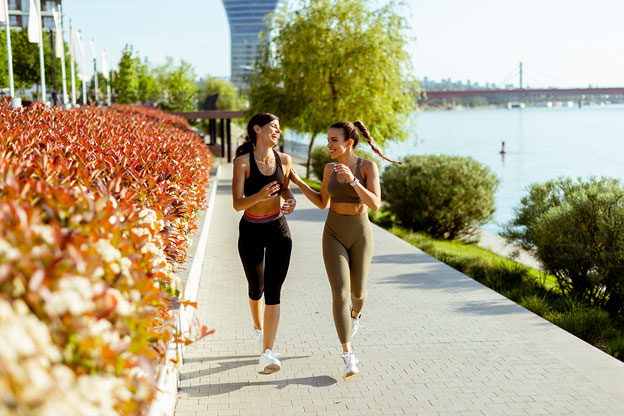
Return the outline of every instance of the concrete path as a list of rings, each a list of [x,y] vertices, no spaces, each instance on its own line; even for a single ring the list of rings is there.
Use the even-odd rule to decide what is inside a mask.
[[[369,299],[363,313],[363,327],[353,340],[354,349],[361,362],[359,374],[347,380],[342,379],[341,350],[332,321],[330,291],[321,257],[321,235],[326,212],[313,207],[302,194],[296,194],[299,206],[289,218],[294,245],[290,271],[282,292],[282,315],[275,350],[281,353],[283,370],[270,376],[256,374],[259,352],[248,308],[246,282],[236,247],[240,214],[233,210],[231,200],[231,165],[222,165],[198,298],[198,319],[217,332],[189,347],[186,352],[176,415],[433,415],[539,415],[624,416],[624,364],[569,334],[374,225],[375,249],[368,285]]]

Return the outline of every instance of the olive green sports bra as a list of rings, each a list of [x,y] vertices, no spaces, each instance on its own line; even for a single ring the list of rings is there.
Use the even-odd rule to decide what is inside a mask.
[[[361,204],[363,202],[354,189],[349,183],[339,183],[335,171],[333,171],[328,181],[327,187],[327,191],[332,201],[337,202],[341,202]],[[354,176],[360,181],[363,186],[366,186],[366,182],[362,177],[360,169],[361,163],[361,158],[358,158]]]

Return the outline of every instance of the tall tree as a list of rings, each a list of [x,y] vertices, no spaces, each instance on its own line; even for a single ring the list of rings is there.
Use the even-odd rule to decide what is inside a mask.
[[[116,96],[117,102],[124,104],[128,104],[137,102],[139,94],[139,72],[138,67],[139,61],[136,57],[132,45],[126,45],[123,50],[118,66],[118,72],[114,82],[114,88],[116,92]]]
[[[263,42],[261,55],[249,80],[250,113],[271,111],[279,115],[283,126],[310,135],[309,150],[313,148],[314,138],[336,121],[361,119],[366,123],[376,141],[381,144],[387,140],[406,138],[405,121],[416,105],[414,91],[419,86],[411,73],[411,60],[407,52],[406,21],[397,11],[398,5],[393,1],[375,10],[367,0],[304,0],[301,8],[273,17],[269,30],[275,35]],[[307,169],[309,174],[309,159]]]
[[[203,88],[200,98],[204,99],[209,96],[219,94],[219,95],[216,105],[219,110],[242,110],[246,105],[244,97],[237,91],[235,86],[230,82],[215,77],[209,76],[203,81]]]
[[[147,58],[144,58],[143,61],[137,61],[138,67],[138,77],[139,81],[138,90],[138,100],[144,103],[150,102],[152,103],[158,101],[161,97],[160,89]]]
[[[163,66],[156,68],[157,79],[162,89],[165,91],[167,99],[161,103],[161,107],[168,111],[189,111],[196,110],[197,106],[197,94],[198,86],[195,81],[196,77],[192,65],[182,59],[179,66],[175,66],[173,59],[167,56],[167,61]]]

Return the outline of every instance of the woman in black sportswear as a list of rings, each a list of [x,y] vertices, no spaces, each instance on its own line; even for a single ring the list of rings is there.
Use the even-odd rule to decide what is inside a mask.
[[[292,160],[288,155],[273,150],[279,141],[281,131],[278,117],[268,113],[261,113],[253,116],[247,126],[247,141],[236,150],[232,184],[233,205],[237,211],[244,210],[239,226],[238,249],[248,282],[249,303],[255,331],[262,348],[258,371],[262,374],[270,374],[280,370],[281,364],[273,350],[280,314],[280,292],[288,270],[292,246],[290,231],[284,215],[288,215],[294,210],[296,202],[292,193],[288,188]],[[265,301],[264,317],[262,311],[262,299],[263,293]],[[281,206],[281,197],[286,201]]]

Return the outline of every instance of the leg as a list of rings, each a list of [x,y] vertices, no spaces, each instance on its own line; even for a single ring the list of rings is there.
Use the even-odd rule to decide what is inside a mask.
[[[367,297],[366,284],[370,265],[373,253],[374,240],[370,224],[367,219],[361,230],[361,236],[357,242],[353,245],[349,251],[349,261],[351,292],[351,300],[353,307],[351,317],[355,318],[359,317],[366,301]]]
[[[270,349],[272,350],[277,331],[280,315],[280,297],[281,289],[287,275],[292,249],[292,240],[286,219],[283,217],[271,223],[272,227],[267,243],[265,257],[265,268],[264,272],[265,280],[265,322],[263,344],[263,350]]]
[[[278,326],[280,317],[280,304],[275,305],[266,305],[265,308],[264,318],[265,318],[264,324],[263,341],[263,352],[267,349],[273,350],[274,343],[276,336]]]
[[[350,351],[350,331],[349,304],[349,294],[350,290],[349,277],[349,262],[347,250],[333,233],[330,228],[326,226],[323,236],[323,257],[332,293],[332,308],[334,320],[339,339],[343,347],[343,351]]]
[[[239,253],[248,283],[248,293],[250,309],[255,329],[263,329],[262,304],[262,297],[264,290],[264,244],[255,229],[256,224],[249,223],[242,219],[239,228],[239,234],[238,247]]]
[[[254,299],[249,298],[249,304],[253,321],[254,323],[254,328],[261,330],[263,329],[263,322],[262,303],[262,299],[256,300],[252,300]]]

